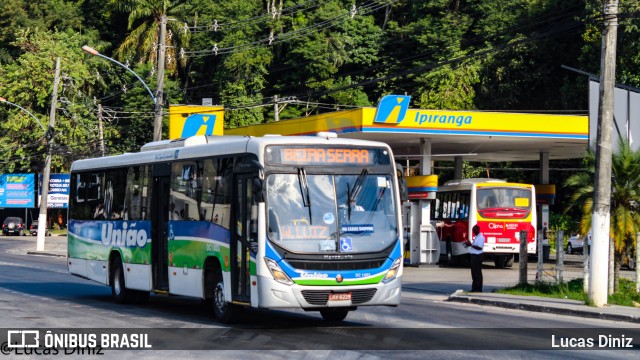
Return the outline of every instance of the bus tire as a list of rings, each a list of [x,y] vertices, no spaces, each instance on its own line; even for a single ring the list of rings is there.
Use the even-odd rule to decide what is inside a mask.
[[[214,284],[212,298],[212,302],[214,314],[217,320],[223,323],[230,323],[236,320],[239,310],[238,306],[235,305],[226,301],[224,294],[224,282],[222,276],[222,274],[218,271],[214,277]]]
[[[348,314],[349,310],[347,309],[342,309],[336,308],[338,309],[326,309],[320,310],[320,313],[322,317],[325,321],[332,322],[340,322],[344,320]]]
[[[496,268],[504,268],[506,267],[507,257],[506,255],[495,255],[494,258],[494,263]]]
[[[127,290],[124,275],[123,266],[120,258],[116,258],[112,260],[111,282],[112,295],[116,303],[123,304],[132,303],[135,299],[135,291],[128,289]]]
[[[452,251],[452,245],[450,240],[447,240],[446,245],[446,263],[448,266],[452,266],[454,262],[454,259]]]
[[[508,268],[512,268],[514,263],[514,255],[506,255],[507,259],[505,263],[505,267]]]

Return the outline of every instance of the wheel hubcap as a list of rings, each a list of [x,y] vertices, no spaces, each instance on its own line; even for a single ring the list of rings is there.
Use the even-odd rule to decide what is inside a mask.
[[[224,313],[226,309],[226,303],[224,297],[224,286],[222,282],[219,282],[216,286],[214,293],[214,303],[217,309],[222,313]]]
[[[119,276],[120,278],[120,270],[118,269],[117,268],[114,274],[114,289],[117,295],[121,293],[121,286]]]

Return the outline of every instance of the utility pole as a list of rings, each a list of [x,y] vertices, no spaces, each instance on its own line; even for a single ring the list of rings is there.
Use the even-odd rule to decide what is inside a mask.
[[[52,99],[49,122],[49,127],[46,133],[47,145],[47,152],[42,180],[39,219],[36,248],[37,251],[44,251],[46,227],[47,225],[47,201],[49,186],[50,171],[51,163],[52,149],[55,139],[55,132],[54,127],[57,104],[58,88],[60,80],[60,59],[58,56],[56,63]]]
[[[274,104],[274,119],[277,123],[279,120],[279,114],[278,99],[278,95],[274,95],[274,100],[273,98]]]
[[[166,31],[167,19],[166,14],[162,14],[160,21],[160,32],[158,44],[157,69],[157,84],[156,97],[154,107],[154,128],[153,141],[158,141],[162,139],[163,101],[163,95],[164,75],[165,65],[166,43]]]
[[[610,231],[610,205],[611,183],[612,140],[612,128],[614,103],[615,73],[618,0],[606,0],[604,7],[604,23],[602,45],[598,124],[596,156],[596,169],[594,185],[595,192],[592,219],[592,244],[589,291],[588,296],[595,306],[601,307],[607,304],[608,270]]]
[[[103,157],[105,156],[104,136],[103,133],[103,116],[102,105],[98,103],[98,124],[99,142],[99,146],[102,158]]]

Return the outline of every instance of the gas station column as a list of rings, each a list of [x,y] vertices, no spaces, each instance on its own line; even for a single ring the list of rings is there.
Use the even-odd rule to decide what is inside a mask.
[[[541,152],[540,155],[540,170],[539,179],[541,184],[549,184],[549,153],[547,152]]]
[[[431,139],[421,138],[420,142],[421,146],[421,175],[431,175]],[[431,200],[424,199],[419,201],[421,210],[421,225],[426,225],[430,224],[430,210]]]
[[[462,179],[463,173],[463,157],[461,156],[455,156],[454,159],[454,178],[455,180]]]
[[[419,197],[417,201],[411,201],[410,206],[410,232],[409,236],[410,240],[410,264],[419,266],[422,265],[435,265],[439,257],[439,243],[436,233],[431,225],[430,214],[431,199],[426,196],[424,197]],[[431,139],[422,138],[420,141],[420,174],[419,178],[427,178],[431,173]]]
[[[549,217],[549,204],[541,204],[539,208],[540,219],[538,225],[538,239],[542,244],[542,260],[549,261],[550,247],[548,239]],[[539,176],[539,184],[545,185],[549,184],[549,152],[541,152],[539,164],[540,171]],[[541,261],[539,255],[539,263]]]

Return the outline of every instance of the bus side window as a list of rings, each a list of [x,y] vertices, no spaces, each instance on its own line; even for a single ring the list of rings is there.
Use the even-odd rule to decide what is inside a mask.
[[[437,197],[432,205],[432,219],[438,219],[440,213],[439,209],[440,199]]]
[[[466,194],[461,194],[460,199],[461,203],[460,210],[460,218],[463,219],[468,219],[469,217],[469,212],[470,198],[469,194],[464,193]]]

